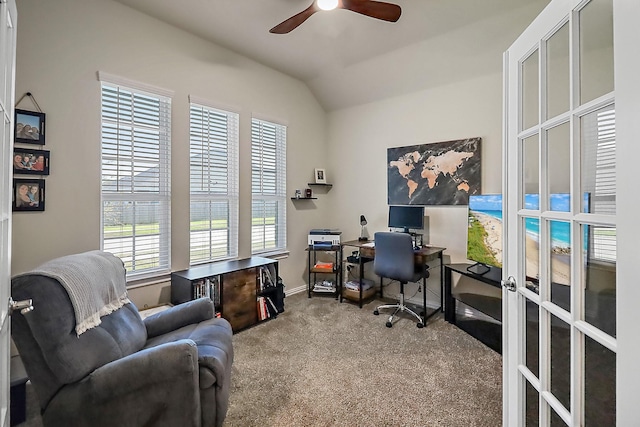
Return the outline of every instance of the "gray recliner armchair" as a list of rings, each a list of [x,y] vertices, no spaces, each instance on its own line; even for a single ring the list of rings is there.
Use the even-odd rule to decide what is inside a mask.
[[[12,278],[12,295],[15,300],[32,299],[34,310],[25,314],[15,313],[12,319],[12,335],[39,400],[44,426],[221,426],[227,413],[233,357],[231,326],[226,320],[214,317],[213,303],[207,299],[200,299],[173,307],[142,320],[135,305],[126,299],[126,289],[121,307],[100,318],[99,324],[79,334],[73,293],[56,275],[35,271]],[[95,251],[72,256],[81,261],[88,255],[104,257],[116,270],[109,272],[124,281],[125,269],[120,260],[104,252]],[[90,287],[102,290],[110,284],[94,275]]]

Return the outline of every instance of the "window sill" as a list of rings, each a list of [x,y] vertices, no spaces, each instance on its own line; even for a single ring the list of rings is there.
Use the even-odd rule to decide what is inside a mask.
[[[286,250],[279,250],[277,251],[269,252],[253,253],[252,256],[258,256],[267,258],[277,260],[285,259],[289,257],[290,251]]]
[[[157,276],[144,278],[133,280],[127,282],[127,290],[145,287],[154,285],[162,283],[166,283],[170,282],[171,278],[170,274],[162,274]]]

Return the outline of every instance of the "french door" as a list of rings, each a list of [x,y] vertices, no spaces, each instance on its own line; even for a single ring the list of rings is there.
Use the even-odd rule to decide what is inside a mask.
[[[16,9],[15,0],[0,0],[0,383],[0,427],[9,427],[9,394],[10,334],[9,307],[10,289],[11,210],[13,136],[14,106],[15,49],[16,43]]]
[[[552,0],[546,8],[505,53],[505,127],[504,150],[505,237],[504,282],[516,283],[511,290],[504,289],[504,426],[599,426],[630,425],[635,410],[617,399],[618,390],[633,390],[638,379],[628,369],[639,370],[617,354],[624,348],[629,361],[640,356],[638,346],[620,346],[634,327],[624,320],[633,318],[620,299],[640,294],[628,286],[636,281],[623,249],[632,247],[629,235],[640,236],[630,213],[621,209],[633,197],[621,183],[631,180],[637,183],[636,170],[622,167],[630,162],[621,154],[640,150],[627,147],[640,139],[640,129],[630,121],[629,106],[640,103],[637,76],[640,66],[637,59],[631,59],[630,67],[635,69],[635,82],[632,69],[617,70],[639,40],[640,3],[623,0]],[[625,99],[622,106],[617,105],[618,97]],[[625,41],[635,33],[635,41]],[[617,133],[623,128],[624,139]],[[618,40],[625,40],[619,50]]]

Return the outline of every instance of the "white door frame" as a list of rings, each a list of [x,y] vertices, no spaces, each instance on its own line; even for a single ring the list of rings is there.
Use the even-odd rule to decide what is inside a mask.
[[[640,411],[638,400],[640,393],[640,370],[637,365],[640,358],[640,336],[637,328],[640,323],[640,311],[638,307],[640,300],[640,286],[637,279],[640,265],[640,250],[637,245],[640,240],[640,222],[638,218],[638,180],[633,176],[637,173],[640,155],[640,58],[638,47],[640,40],[640,0],[614,0],[614,53],[616,95],[617,173],[617,221],[618,225],[617,242],[618,261],[617,266],[617,340],[618,344],[617,361],[617,419],[620,426],[637,425]]]
[[[17,30],[17,12],[15,0],[0,0],[0,164],[0,218],[0,379],[0,427],[8,427],[10,423],[9,413],[10,407],[9,397],[10,393],[10,321],[9,312],[11,253],[12,186],[14,118],[15,53]]]

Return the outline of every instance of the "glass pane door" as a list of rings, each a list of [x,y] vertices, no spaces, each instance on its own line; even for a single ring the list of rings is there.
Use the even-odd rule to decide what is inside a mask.
[[[505,360],[507,372],[505,425],[548,426],[615,426],[616,352],[616,162],[615,109],[613,63],[613,0],[552,0],[550,4],[505,54],[507,105],[506,163],[517,167],[506,167],[506,253],[503,276],[513,276],[517,283],[516,292],[506,292],[508,319]]]

